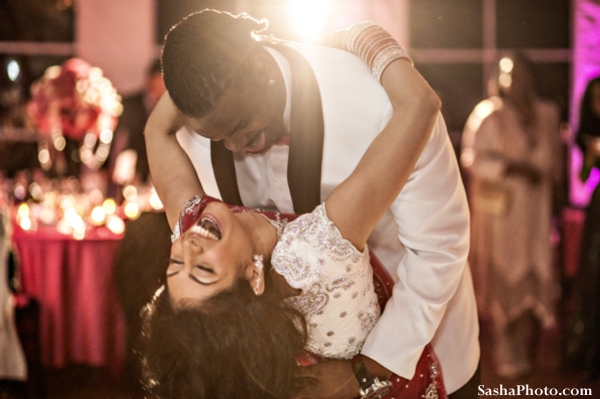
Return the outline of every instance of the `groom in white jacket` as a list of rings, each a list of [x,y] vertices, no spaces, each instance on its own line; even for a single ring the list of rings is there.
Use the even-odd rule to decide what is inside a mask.
[[[206,194],[251,207],[275,208],[282,212],[309,212],[350,174],[371,142],[389,121],[394,111],[385,91],[358,57],[342,50],[315,45],[290,43],[256,43],[250,31],[262,29],[262,23],[246,16],[238,17],[210,10],[191,15],[173,28],[166,38],[163,54],[163,73],[168,92],[176,105],[186,118],[186,128],[178,132],[178,139],[194,165]],[[443,119],[440,114],[431,136],[407,183],[370,238],[369,244],[395,280],[392,297],[361,351],[369,373],[387,379],[391,373],[410,380],[425,345],[431,342],[440,360],[446,387],[452,398],[477,397],[479,352],[477,315],[470,272],[466,264],[469,241],[469,213],[459,170]],[[306,370],[313,382],[306,397],[358,397],[350,362],[323,362]],[[408,81],[419,73],[404,60]],[[420,100],[407,89],[407,101],[417,105]]]

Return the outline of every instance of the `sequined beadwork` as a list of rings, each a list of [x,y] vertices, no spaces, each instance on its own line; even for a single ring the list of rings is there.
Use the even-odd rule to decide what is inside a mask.
[[[380,314],[379,304],[373,286],[373,273],[369,262],[368,249],[359,252],[348,240],[343,238],[339,230],[327,216],[323,203],[311,213],[300,217],[286,226],[272,254],[271,262],[275,271],[283,276],[292,287],[302,290],[302,294],[286,301],[306,317],[308,334],[306,350],[320,356],[331,358],[351,358],[360,352],[367,335],[373,327]],[[351,300],[357,297],[359,291],[363,295],[360,300]]]

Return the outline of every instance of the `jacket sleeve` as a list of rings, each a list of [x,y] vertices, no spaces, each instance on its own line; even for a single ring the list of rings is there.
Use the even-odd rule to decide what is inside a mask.
[[[419,159],[407,183],[390,209],[398,229],[398,236],[407,251],[397,267],[398,278],[394,286],[392,295],[380,319],[365,342],[362,353],[374,359],[396,374],[408,379],[413,376],[417,362],[425,346],[431,341],[443,318],[449,301],[453,297],[462,278],[469,248],[469,212],[466,197],[455,154],[449,139],[443,119],[440,114],[430,139]]]

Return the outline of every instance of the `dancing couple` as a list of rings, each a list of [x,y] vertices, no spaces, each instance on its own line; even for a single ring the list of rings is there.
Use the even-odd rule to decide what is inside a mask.
[[[152,179],[164,205],[174,239],[164,285],[144,311],[146,347],[143,358],[146,387],[151,398],[352,398],[473,397],[477,395],[479,352],[477,318],[470,272],[466,265],[469,237],[468,208],[456,161],[439,108],[439,99],[413,66],[406,52],[378,25],[366,22],[324,38],[321,44],[297,44],[259,35],[267,22],[206,9],[183,19],[166,36],[162,57],[163,75],[167,90],[149,118],[145,133]]]

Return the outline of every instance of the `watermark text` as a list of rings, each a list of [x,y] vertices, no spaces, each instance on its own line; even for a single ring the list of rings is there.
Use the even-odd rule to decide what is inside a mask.
[[[519,396],[523,395],[528,396],[592,396],[592,388],[553,388],[545,387],[541,388],[539,387],[535,388],[531,387],[527,384],[523,385],[517,385],[513,387],[505,387],[501,384],[497,387],[487,387],[484,385],[478,385],[478,396]]]

